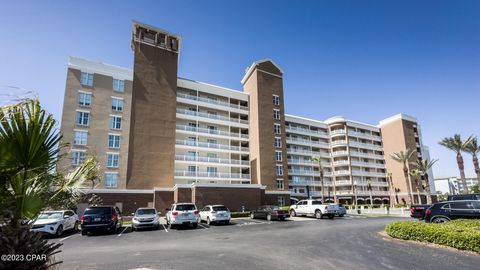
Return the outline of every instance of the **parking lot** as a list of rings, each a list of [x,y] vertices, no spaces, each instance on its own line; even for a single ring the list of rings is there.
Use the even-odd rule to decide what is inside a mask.
[[[342,218],[317,220],[312,218],[295,217],[287,221],[278,221],[252,220],[245,218],[232,220],[231,225],[208,226],[203,224],[196,229],[172,229],[162,226],[160,230],[133,231],[128,227],[124,227],[121,232],[112,235],[102,234],[83,236],[79,233],[67,233],[64,237],[49,240],[63,242],[62,251],[56,259],[63,260],[62,269],[286,269],[464,269],[476,269],[480,263],[480,256],[447,249],[443,249],[385,239],[377,233],[388,223],[403,218],[354,216],[347,216]]]

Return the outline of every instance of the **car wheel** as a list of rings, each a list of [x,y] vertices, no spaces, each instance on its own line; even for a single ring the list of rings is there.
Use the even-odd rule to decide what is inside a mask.
[[[207,216],[206,224],[210,226],[211,222],[210,218],[208,217]]]
[[[88,234],[88,231],[84,230],[82,230],[81,233],[81,235],[85,235],[84,236]]]
[[[131,229],[133,231],[137,230],[136,229],[132,224]]]
[[[253,219],[255,218],[254,213],[250,213],[250,218]]]
[[[63,231],[63,226],[61,225],[59,225],[56,231],[55,235],[58,237],[60,237],[62,235]]]
[[[439,217],[435,218],[431,221],[434,223],[443,223],[449,221],[449,219],[442,217]]]
[[[315,212],[315,216],[317,219],[321,219],[322,218],[322,214],[320,210],[316,210]]]
[[[291,210],[290,212],[290,216],[293,217],[297,216],[296,215],[296,214],[295,210]]]
[[[195,230],[198,226],[198,223],[193,223],[192,226]]]
[[[271,221],[272,219],[271,215],[269,213],[267,216],[267,221]]]

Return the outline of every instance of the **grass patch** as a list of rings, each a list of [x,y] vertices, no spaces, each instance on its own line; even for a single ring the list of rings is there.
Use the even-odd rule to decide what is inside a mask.
[[[443,223],[425,223],[413,221],[402,221],[390,223],[386,227],[386,233],[392,237],[407,240],[412,240],[431,243],[448,246],[462,250],[468,250],[480,253],[480,220],[469,220],[461,219]]]
[[[230,215],[231,213],[231,218],[247,217],[251,216],[250,215],[250,212],[231,212]]]

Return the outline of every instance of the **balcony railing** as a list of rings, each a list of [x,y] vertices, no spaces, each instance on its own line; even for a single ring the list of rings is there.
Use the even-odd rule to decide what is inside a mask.
[[[331,135],[346,134],[346,131],[342,129],[338,129],[340,130],[335,130],[330,132],[330,136]]]
[[[185,109],[177,108],[176,111],[179,114],[187,115],[205,118],[223,121],[232,122],[234,123],[249,124],[249,122],[250,121],[241,119],[233,118],[228,117],[214,114],[206,113],[202,112],[192,111]]]
[[[353,147],[367,148],[371,148],[381,150],[384,148],[380,145],[370,144],[366,143],[354,142],[349,142],[349,145]]]
[[[356,151],[350,151],[350,154],[353,156],[367,157],[379,159],[383,159],[383,155],[379,155],[370,153],[364,153]]]
[[[334,151],[336,152],[332,152],[332,156],[344,156],[349,154],[348,151]]]
[[[349,161],[347,160],[341,160],[337,161],[335,161],[334,160],[333,165],[348,165],[349,163]]]
[[[250,163],[249,161],[232,159],[215,158],[211,157],[190,156],[188,155],[175,155],[175,160],[180,161],[200,162],[213,163],[221,164],[242,165],[247,165],[247,167]]]
[[[374,181],[370,181],[371,185],[374,186],[389,186],[389,183],[388,182]],[[362,181],[356,180],[353,182],[357,185],[365,186],[368,185],[368,181]]]
[[[352,166],[357,166],[368,167],[385,168],[385,164],[379,163],[367,162],[363,162],[353,161],[351,162]]]
[[[241,104],[234,104],[223,101],[202,97],[192,95],[181,93],[177,93],[177,97],[187,99],[203,102],[216,105],[227,107],[235,108],[244,110],[248,111],[249,109],[248,107],[240,105]]]
[[[386,177],[386,173],[378,172],[369,172],[365,171],[353,170],[352,173],[354,175],[368,176],[375,177]]]
[[[181,171],[177,170],[176,172],[175,170],[175,176],[186,177],[199,177],[218,178],[222,178],[241,179],[250,179],[250,174],[230,173],[215,172],[195,171]]]
[[[345,185],[351,185],[352,183],[352,181],[350,180],[337,180],[336,182],[335,180],[335,184],[336,186]]]
[[[235,151],[239,151],[248,152],[250,148],[246,147],[242,147],[227,145],[215,143],[210,143],[202,142],[187,140],[182,140],[176,139],[176,145],[182,145],[196,147],[208,148],[213,149],[217,149]]]
[[[250,135],[246,134],[236,133],[231,132],[205,128],[196,127],[192,127],[187,125],[183,125],[177,124],[176,126],[176,130],[188,131],[193,132],[197,132],[206,134],[217,135],[226,136],[234,138],[241,138],[248,139]]]
[[[305,186],[309,185],[316,186],[320,186],[322,185],[321,181],[307,180],[289,180],[289,185],[305,185]],[[333,186],[332,182],[330,181],[324,181],[324,186]]]
[[[301,149],[287,148],[287,152],[289,152],[297,154],[302,154],[312,156],[330,157],[329,153],[319,152],[315,151],[305,150]]]
[[[336,174],[334,175],[346,175],[350,174],[350,171],[348,170],[341,170],[333,172]]]
[[[331,145],[334,146],[339,145],[343,145],[347,144],[347,141],[345,140],[335,140],[337,141],[332,141]]]
[[[328,136],[328,133],[314,130],[307,129],[305,128],[295,127],[287,125],[285,128],[286,128],[286,131],[295,132],[293,133],[297,132],[311,134],[313,134],[321,136]]]
[[[351,135],[355,137],[359,137],[367,139],[371,139],[379,141],[381,141],[381,137],[379,136],[358,132],[350,131],[349,130],[348,135]]]
[[[287,137],[287,143],[292,144],[299,144],[299,143],[321,147],[329,148],[331,146],[327,143],[303,139]]]

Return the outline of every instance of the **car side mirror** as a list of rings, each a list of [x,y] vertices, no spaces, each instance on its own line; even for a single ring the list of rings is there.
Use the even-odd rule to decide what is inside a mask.
[[[71,217],[69,215],[65,215],[64,218],[65,219]]]

